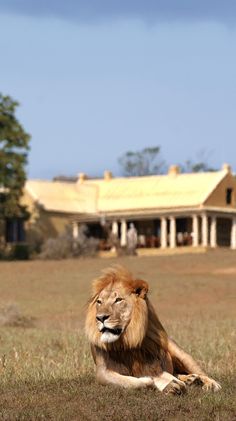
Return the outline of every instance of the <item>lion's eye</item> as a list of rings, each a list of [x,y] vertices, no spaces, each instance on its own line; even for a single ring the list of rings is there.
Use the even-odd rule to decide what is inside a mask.
[[[123,299],[119,297],[117,297],[115,301],[115,303],[121,302]]]
[[[97,299],[97,304],[101,304],[102,303],[100,299]]]

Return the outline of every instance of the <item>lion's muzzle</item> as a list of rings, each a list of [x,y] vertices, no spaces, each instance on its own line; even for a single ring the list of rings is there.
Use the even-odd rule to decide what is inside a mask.
[[[97,315],[96,318],[99,322],[104,323],[104,321],[108,319],[109,317],[109,315],[105,314],[100,314],[102,315]]]
[[[101,334],[101,341],[105,343],[115,342],[120,336],[122,332],[122,328],[118,326],[109,326],[109,316],[105,315],[99,315],[96,317],[97,321],[97,325],[99,330]]]

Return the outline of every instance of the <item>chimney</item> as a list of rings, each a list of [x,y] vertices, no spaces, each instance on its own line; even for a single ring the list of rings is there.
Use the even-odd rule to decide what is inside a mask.
[[[227,171],[225,172],[231,173],[231,167],[228,163],[224,163],[222,166],[222,171]]]
[[[171,165],[168,170],[168,175],[175,176],[179,174],[180,172],[180,167],[176,165]]]
[[[104,172],[104,180],[109,181],[113,178],[112,172],[107,170],[105,171]]]
[[[87,179],[87,175],[84,173],[79,173],[78,178],[78,183],[81,184]]]

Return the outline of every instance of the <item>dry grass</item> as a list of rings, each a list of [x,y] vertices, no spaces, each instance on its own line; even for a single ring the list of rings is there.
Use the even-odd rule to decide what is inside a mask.
[[[34,318],[25,316],[22,314],[17,304],[13,303],[3,303],[0,307],[0,326],[19,327],[25,328],[34,327]]]
[[[236,366],[235,341],[236,254],[229,251],[222,250],[201,255],[130,258],[126,257],[115,260],[90,259],[53,262],[6,262],[0,264],[0,291],[1,309],[4,303],[18,303],[18,316],[27,320],[35,319],[35,327],[31,328],[4,326],[0,327],[0,420],[200,420],[236,420],[235,394],[236,390],[235,381]],[[118,263],[126,265],[138,275],[148,280],[151,287],[151,297],[165,326],[170,334],[198,360],[209,373],[222,383],[223,389],[219,394],[204,394],[200,389],[190,389],[188,395],[181,397],[166,397],[152,390],[134,391],[121,390],[110,386],[100,387],[95,383],[93,366],[88,346],[83,334],[84,306],[87,300],[91,281],[103,268],[112,263]]]

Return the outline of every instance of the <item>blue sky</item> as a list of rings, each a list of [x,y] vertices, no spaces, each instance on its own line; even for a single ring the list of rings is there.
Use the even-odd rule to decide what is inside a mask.
[[[9,94],[21,103],[18,116],[27,131],[32,135],[28,174],[32,178],[50,178],[59,174],[73,175],[81,171],[98,176],[107,168],[119,175],[118,157],[128,150],[138,150],[148,146],[161,146],[162,158],[170,164],[183,162],[188,159],[196,159],[204,150],[210,165],[220,167],[223,162],[229,162],[236,172],[236,1],[179,0],[177,9],[175,0],[132,0],[126,1],[96,0],[42,0],[38,2],[31,0],[0,0],[0,47],[1,55],[0,78],[0,91],[4,94]]]

